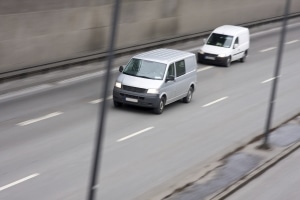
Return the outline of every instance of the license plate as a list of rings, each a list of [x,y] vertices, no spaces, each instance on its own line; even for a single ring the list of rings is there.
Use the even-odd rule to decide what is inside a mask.
[[[215,60],[215,57],[207,56],[205,56],[205,59],[211,60]]]
[[[137,103],[138,101],[138,99],[135,99],[126,97],[125,100],[130,102],[134,102]]]

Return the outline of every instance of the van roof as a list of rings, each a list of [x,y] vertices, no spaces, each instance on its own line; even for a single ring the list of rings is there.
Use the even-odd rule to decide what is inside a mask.
[[[243,27],[239,26],[229,25],[224,25],[222,26],[221,26],[217,28],[213,31],[215,33],[228,35],[232,35],[232,36],[236,35],[241,32],[249,31],[248,28]]]
[[[133,58],[149,60],[153,61],[167,64],[175,61],[176,60],[184,59],[185,58],[194,54],[188,52],[177,50],[172,49],[168,49],[162,48],[163,49],[158,49],[142,53],[135,56]]]

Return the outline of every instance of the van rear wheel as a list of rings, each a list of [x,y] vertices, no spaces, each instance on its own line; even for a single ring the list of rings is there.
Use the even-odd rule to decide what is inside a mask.
[[[240,62],[245,62],[246,60],[247,55],[247,51],[245,51],[243,56],[240,60]]]
[[[165,105],[165,100],[166,102],[165,97],[162,97],[159,102],[158,107],[154,108],[154,113],[157,114],[161,114],[163,112]]]
[[[190,87],[188,91],[187,96],[183,98],[183,102],[186,103],[190,103],[192,99],[194,89],[191,87]]]

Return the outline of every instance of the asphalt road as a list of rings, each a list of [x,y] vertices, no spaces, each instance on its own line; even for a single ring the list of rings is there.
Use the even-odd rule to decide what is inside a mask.
[[[280,200],[285,199],[294,200],[299,199],[300,191],[299,193],[300,177],[300,167],[299,169],[300,161],[300,150],[298,150],[276,165],[271,169],[235,193],[231,196],[226,199],[231,200],[241,200],[239,199],[248,200],[258,199],[261,200]]]
[[[100,184],[98,190],[99,199],[120,200],[139,200],[154,199],[162,196],[183,183],[197,171],[263,132],[269,97],[279,37],[279,30],[270,30],[252,35],[249,56],[245,63],[234,62],[230,68],[199,64],[197,89],[190,104],[179,102],[167,106],[162,115],[155,115],[148,109],[125,106],[119,109],[115,109],[109,97],[106,123]],[[0,102],[0,199],[7,200],[32,199],[54,200],[58,199],[69,200],[85,199],[95,136],[99,103],[91,102],[99,98],[104,79],[92,78],[84,81],[57,82],[55,87],[31,95]],[[300,112],[300,70],[298,61],[300,49],[300,24],[290,27],[287,36],[274,116],[273,127]],[[113,81],[119,72],[114,71]]]

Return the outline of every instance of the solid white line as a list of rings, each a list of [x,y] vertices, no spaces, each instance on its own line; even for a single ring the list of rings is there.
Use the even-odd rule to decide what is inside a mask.
[[[207,70],[212,68],[212,66],[206,66],[208,67],[201,68],[196,71],[199,72]]]
[[[298,40],[294,40],[292,41],[287,42],[284,44],[290,45],[288,44],[292,44],[298,42],[300,41]]]
[[[200,50],[200,47],[196,47],[189,49],[185,49],[184,51],[192,52],[195,51]]]
[[[154,128],[155,127],[149,127],[147,128],[142,130],[127,136],[122,138],[118,140],[116,141],[119,142],[120,142],[128,139],[135,136],[150,130]]]
[[[25,121],[17,124],[19,126],[23,126],[27,125],[40,121],[47,119],[63,114],[63,112],[53,112],[55,113],[51,113],[47,115],[37,118]]]
[[[3,100],[11,98],[18,96],[25,95],[29,93],[32,93],[40,91],[46,89],[53,87],[53,85],[47,84],[41,84],[43,85],[39,85],[37,86],[31,87],[21,90],[13,92],[8,93],[0,96],[0,100]]]
[[[202,106],[202,107],[206,107],[221,101],[226,99],[229,97],[225,96],[227,97],[224,97],[209,103]]]
[[[97,77],[105,74],[105,71],[103,70],[98,72],[97,72],[83,75],[67,79],[60,81],[56,82],[59,84],[63,84],[75,82],[80,81],[91,78]]]
[[[275,79],[277,77],[273,77],[271,78],[261,82],[262,83],[266,83],[271,81]],[[278,76],[277,78],[281,77],[282,76]]]
[[[97,104],[103,101],[103,99],[97,99],[92,101],[88,102],[91,104]],[[108,97],[107,96],[107,100],[109,100],[113,98],[112,95]]]
[[[24,182],[35,177],[39,175],[40,174],[36,173],[31,175],[16,181],[7,185],[0,187],[0,191],[1,191],[16,185],[20,183]]]
[[[262,50],[259,51],[261,52],[265,52],[270,51],[276,49],[276,47],[272,47]]]

